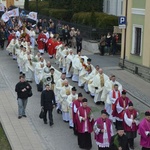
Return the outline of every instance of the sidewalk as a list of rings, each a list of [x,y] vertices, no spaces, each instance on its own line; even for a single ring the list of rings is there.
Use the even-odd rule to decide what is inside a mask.
[[[149,107],[150,107],[150,83],[147,82],[141,78],[136,75],[135,75],[131,73],[126,70],[121,70],[121,68],[119,67],[113,67],[109,68],[105,67],[104,69],[107,74],[115,74],[117,78],[118,81],[122,84],[124,89],[127,90],[127,91],[130,95],[134,97]]]
[[[5,70],[3,67],[4,63],[7,64],[7,62],[4,62],[2,58],[4,55],[2,57],[2,53],[1,51],[0,60],[0,121],[3,127],[7,137],[11,146],[12,150],[43,150],[42,144],[40,139],[39,137],[33,130],[28,119],[24,118],[20,120],[17,117],[17,104],[16,97],[13,93],[11,87],[10,87],[4,74]],[[9,73],[10,76],[13,76],[11,75],[13,74]]]

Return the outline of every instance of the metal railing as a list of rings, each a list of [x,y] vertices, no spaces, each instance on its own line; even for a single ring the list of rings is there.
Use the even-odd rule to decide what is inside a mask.
[[[45,19],[47,20],[52,19],[56,26],[59,20],[60,21],[62,25],[68,25],[70,27],[74,27],[75,29],[79,29],[82,35],[83,39],[88,40],[99,40],[101,35],[104,34],[106,35],[108,32],[113,33],[113,27],[105,28],[92,28],[94,27],[84,25],[71,22],[67,22],[59,19],[54,18],[50,16],[46,16],[44,15],[38,14],[38,19]],[[24,10],[28,15],[29,11]],[[20,11],[22,10],[24,9],[20,9]]]

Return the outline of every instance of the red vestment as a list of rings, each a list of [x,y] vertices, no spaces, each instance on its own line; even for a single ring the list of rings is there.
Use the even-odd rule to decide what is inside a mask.
[[[112,123],[110,119],[106,118],[105,120],[107,132],[108,138],[109,143],[110,143],[111,135],[111,129]],[[100,130],[104,129],[104,120],[101,118],[99,118],[95,121],[99,127]],[[105,142],[103,140],[103,133],[102,133],[97,134],[99,135],[95,134],[95,140],[101,143]]]
[[[124,130],[130,132],[137,131],[138,127],[139,126],[135,124],[137,123],[132,123],[132,125],[130,126],[127,125],[124,119],[123,123],[124,127]],[[137,112],[134,108],[133,110],[126,109],[124,112],[124,116],[126,114],[129,119],[131,119],[131,114],[133,118],[132,117],[133,120],[137,118]]]
[[[80,133],[85,133],[86,132],[91,133],[93,130],[94,120],[93,119],[91,120],[90,116],[91,112],[91,108],[87,106],[88,107],[84,107],[82,106],[78,108],[77,114],[77,131]],[[86,117],[88,118],[84,121],[85,120],[81,120],[81,122],[79,117],[80,116],[80,117],[84,118]],[[84,130],[86,130],[85,127],[86,125],[85,124],[87,123],[87,131]],[[78,113],[79,115],[79,116],[78,117]]]
[[[72,105],[72,109],[73,119],[73,123],[76,123],[76,113],[74,111],[74,105],[75,105],[77,109],[81,106],[82,106],[82,101],[81,101],[77,99],[77,100],[74,101]]]
[[[149,136],[145,133],[149,132],[150,134],[150,121],[149,121],[145,118],[140,122],[138,132],[140,135],[141,136],[140,143],[141,146],[146,148],[150,148],[150,136]]]
[[[122,95],[121,97],[117,99],[115,103],[115,107],[113,113],[112,114],[113,116],[118,118],[123,119],[124,114],[124,110],[127,108],[130,101],[128,97],[123,98]],[[121,105],[119,106],[122,107],[123,110],[119,113],[118,112],[116,106],[117,108],[117,104]]]
[[[50,38],[47,43],[47,47],[49,55],[51,55],[51,57],[54,53],[54,47],[55,49],[54,45],[55,47],[53,38]]]
[[[9,45],[9,44],[11,41],[11,40],[15,38],[15,35],[11,34],[8,36],[8,44],[7,45]]]
[[[56,51],[57,49],[55,48],[63,43],[59,41],[55,41],[54,44],[54,53],[56,56]]]
[[[45,44],[46,38],[45,34],[41,33],[38,35],[37,43],[38,45],[38,49],[40,50],[45,48]]]
[[[114,89],[112,93],[112,98],[116,99],[116,93]],[[112,111],[116,111],[115,110],[115,103],[113,104],[112,102]],[[118,91],[118,99],[121,95],[119,89]],[[114,112],[112,112],[112,113],[113,113]]]

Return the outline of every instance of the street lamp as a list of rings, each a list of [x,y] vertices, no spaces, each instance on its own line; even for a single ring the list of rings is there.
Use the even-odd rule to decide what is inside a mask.
[[[126,40],[127,28],[126,30],[127,26],[126,24],[126,28],[123,30],[125,30],[124,37],[124,46],[123,57],[123,61],[122,68],[124,69],[125,68],[125,64],[126,50]],[[128,0],[126,0],[125,13],[126,20],[127,20],[127,16],[128,6]]]

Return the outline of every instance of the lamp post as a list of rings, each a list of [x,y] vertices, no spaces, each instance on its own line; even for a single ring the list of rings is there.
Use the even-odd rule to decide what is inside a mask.
[[[122,68],[124,69],[125,68],[125,64],[126,50],[126,41],[127,29],[126,30],[127,26],[126,24],[126,28],[123,30],[125,30],[124,35],[124,46],[123,57],[123,61]],[[126,0],[125,13],[126,20],[127,20],[127,16],[128,6],[128,0]]]

